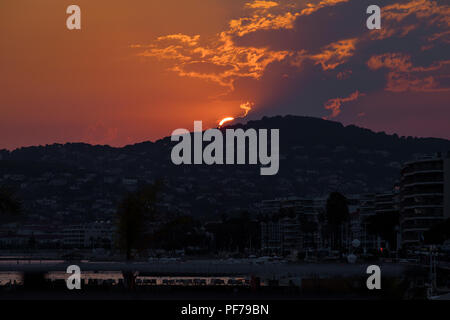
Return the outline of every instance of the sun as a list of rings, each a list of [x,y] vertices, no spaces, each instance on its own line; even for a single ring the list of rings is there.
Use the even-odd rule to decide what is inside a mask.
[[[224,123],[234,120],[234,118],[232,117],[225,117],[227,118],[223,118],[219,123],[218,126],[219,128],[223,126]]]
[[[246,103],[241,103],[239,107],[240,107],[240,109],[244,110],[244,113],[240,116],[237,117],[237,119],[241,119],[246,117],[247,115],[251,110],[254,104],[255,103],[249,102],[244,102]],[[220,128],[226,123],[235,120],[236,118],[229,116],[231,117],[226,117],[219,121],[218,126],[218,128]]]

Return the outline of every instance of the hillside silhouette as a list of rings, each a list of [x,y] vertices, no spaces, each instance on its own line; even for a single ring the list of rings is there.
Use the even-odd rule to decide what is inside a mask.
[[[167,137],[154,142],[143,142],[119,148],[81,143],[72,143],[20,148],[13,151],[0,150],[0,184],[15,187],[23,200],[25,207],[36,215],[51,215],[58,212],[76,219],[107,218],[115,209],[122,195],[142,184],[149,183],[161,178],[165,180],[162,202],[168,211],[192,214],[203,217],[251,208],[254,204],[264,199],[292,196],[309,197],[326,195],[330,192],[337,191],[347,194],[353,193],[382,192],[391,189],[398,178],[401,164],[419,155],[450,151],[450,140],[429,138],[401,137],[373,131],[352,125],[344,126],[340,123],[316,118],[296,116],[277,116],[235,125],[226,128],[275,128],[280,130],[280,165],[278,174],[274,176],[259,176],[259,165],[173,165],[170,159],[171,147],[174,143]]]

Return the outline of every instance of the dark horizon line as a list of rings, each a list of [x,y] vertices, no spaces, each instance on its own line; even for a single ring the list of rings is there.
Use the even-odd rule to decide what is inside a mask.
[[[326,122],[333,122],[341,124],[344,128],[352,126],[362,129],[368,130],[376,134],[380,133],[384,133],[390,136],[396,135],[400,138],[410,138],[408,137],[419,139],[434,139],[448,141],[450,142],[450,139],[443,138],[439,137],[425,136],[400,135],[396,133],[387,133],[384,131],[378,131],[357,125],[353,124],[344,125],[342,122],[334,120],[324,119],[320,117],[287,114],[286,115],[263,116],[258,119],[247,119],[245,123],[243,118],[238,118],[232,121],[233,122],[236,120],[242,120],[232,124],[226,125],[220,129],[232,128],[241,125],[246,126],[251,122],[256,122],[279,117],[284,118],[288,117],[301,118],[308,118],[316,120],[320,120]],[[25,145],[11,149],[2,147],[0,147],[0,151],[4,151],[13,152],[17,150],[28,148],[34,148],[52,146],[56,145],[77,144],[82,144],[91,146],[106,147],[113,149],[120,149],[139,144],[146,143],[156,143],[163,140],[170,138],[170,136],[166,136],[161,138],[153,140],[145,140],[124,145],[120,146],[112,146],[108,144],[92,144],[88,142],[76,141],[67,141],[63,143],[56,142],[36,145]],[[188,132],[193,133],[193,130]],[[204,131],[209,129],[205,129]]]

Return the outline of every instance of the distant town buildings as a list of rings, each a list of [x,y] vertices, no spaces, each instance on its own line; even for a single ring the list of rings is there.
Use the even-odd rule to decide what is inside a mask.
[[[42,248],[80,248],[90,249],[114,246],[114,224],[106,221],[113,219],[121,193],[134,191],[139,185],[153,181],[150,170],[140,174],[123,175],[107,168],[103,174],[88,173],[76,174],[64,172],[46,172],[33,176],[9,173],[0,174],[0,179],[18,187],[24,192],[38,196],[26,206],[27,221],[19,227],[0,226],[0,248],[30,248],[34,246]],[[181,175],[178,182],[168,181],[157,206],[158,216],[148,227],[148,233],[157,233],[162,226],[176,216],[194,216],[200,220],[213,214],[239,214],[246,210],[258,217],[260,242],[256,248],[267,254],[280,254],[313,251],[331,247],[331,241],[326,229],[326,205],[328,194],[315,197],[284,197],[261,201],[255,199],[261,196],[256,189],[256,183],[246,177],[246,172],[242,171],[239,176],[230,175],[223,179],[209,177],[216,187],[224,187],[228,197],[231,193],[235,201],[226,203],[222,212],[216,210],[224,195],[208,187],[202,189],[194,183],[196,177]],[[343,248],[349,249],[353,240],[357,239],[364,251],[387,247],[387,240],[369,230],[369,219],[376,215],[399,215],[400,219],[397,230],[397,241],[391,241],[391,250],[423,245],[425,231],[435,224],[450,217],[450,154],[437,154],[419,157],[414,160],[389,166],[399,173],[392,176],[392,181],[399,180],[392,189],[385,192],[367,192],[365,177],[360,175],[354,182],[361,180],[361,194],[344,194],[348,201],[349,219],[341,231],[342,237],[339,242]],[[329,191],[340,187],[340,180],[332,174],[320,178],[324,185],[329,185]],[[276,179],[277,187],[285,188],[285,194],[292,194],[293,187],[284,176]],[[309,172],[299,167],[294,171],[296,181],[304,186],[309,182],[303,179]],[[242,198],[252,202],[246,206],[241,203]],[[196,198],[186,198],[193,191]],[[243,191],[237,192],[235,186],[241,186]],[[64,191],[70,185],[70,191]]]
[[[113,225],[108,221],[97,221],[95,222],[69,226],[64,228],[62,233],[63,237],[63,246],[73,248],[98,248],[111,247],[113,239]]]
[[[261,224],[261,249],[268,253],[282,253],[288,251],[298,251],[307,248],[317,248],[321,240],[319,229],[319,214],[323,213],[324,204],[327,200],[322,198],[310,199],[294,197],[287,197],[278,199],[262,201],[259,207],[260,212],[264,218]]]
[[[261,222],[261,248],[264,252],[269,253],[277,253],[277,254],[281,253],[283,246],[283,236],[284,228],[281,222],[277,221],[268,221],[266,222]]]
[[[322,231],[325,224],[325,217],[327,196],[309,199],[293,197],[262,201],[259,212],[270,217],[261,223],[261,249],[265,252],[283,253],[287,252],[326,248],[330,246],[329,240]],[[377,249],[385,243],[367,230],[367,218],[381,212],[392,213],[398,212],[398,197],[396,191],[377,194],[364,194],[346,195],[349,211],[349,221],[343,228],[343,236],[342,243],[343,247],[349,247],[354,239],[359,239],[363,250]],[[286,218],[283,213],[288,215]]]
[[[351,195],[347,195],[350,218],[343,231],[342,245],[347,248],[353,239],[358,239],[364,249],[375,249],[385,247],[387,241],[368,232],[368,218],[376,214],[390,215],[399,214],[400,222],[396,230],[397,236],[396,246],[393,250],[415,246],[420,246],[424,241],[424,233],[433,225],[450,217],[450,153],[444,154],[438,153],[427,156],[420,156],[416,160],[405,162],[400,172],[400,182],[391,191],[380,193],[370,193]],[[326,206],[326,197],[319,197],[310,199],[291,197],[263,201],[260,205],[260,213],[270,217],[261,223],[261,247],[264,252],[283,252],[293,250],[303,250],[309,248],[325,248],[329,245],[320,230],[323,225],[322,221]],[[308,230],[314,234],[307,238]],[[316,228],[311,228],[311,224],[317,224]],[[308,228],[304,228],[304,224],[309,224]]]

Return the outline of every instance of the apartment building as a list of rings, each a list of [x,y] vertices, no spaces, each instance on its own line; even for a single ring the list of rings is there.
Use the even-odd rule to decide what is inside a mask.
[[[445,219],[450,218],[450,152],[446,153],[437,153],[433,155],[419,157],[415,160],[404,163],[401,172],[400,195],[400,222],[402,237],[402,245],[407,246],[411,246],[420,245],[423,241],[423,233],[433,225]]]

